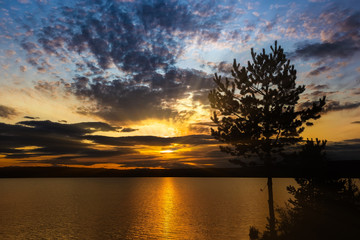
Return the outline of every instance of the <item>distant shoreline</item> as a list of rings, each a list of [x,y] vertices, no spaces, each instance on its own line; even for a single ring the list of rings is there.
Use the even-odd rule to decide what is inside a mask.
[[[360,178],[360,161],[337,161],[335,162],[331,162],[324,168],[314,168],[277,166],[270,169],[261,166],[255,167],[235,168],[195,168],[173,169],[145,169],[123,170],[96,168],[53,167],[6,167],[0,168],[0,178],[40,178],[83,177],[258,177],[260,178],[269,176],[279,178],[312,177],[338,177],[345,178],[349,177],[354,178]]]

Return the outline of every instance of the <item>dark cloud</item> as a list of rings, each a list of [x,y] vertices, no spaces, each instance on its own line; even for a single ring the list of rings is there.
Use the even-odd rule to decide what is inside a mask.
[[[344,18],[335,19],[336,15],[324,13],[323,16],[329,18],[329,16],[333,16],[334,19],[329,20],[333,25],[327,27],[327,29],[323,32],[327,34],[324,40],[319,43],[306,43],[300,44],[297,48],[291,55],[293,57],[297,57],[305,59],[315,58],[316,59],[322,59],[331,57],[340,58],[347,58],[352,56],[360,50],[360,45],[359,41],[360,37],[360,12],[356,12]]]
[[[329,86],[325,84],[315,85],[316,84],[312,84],[305,86],[309,89],[314,90],[320,90],[329,89]]]
[[[317,76],[321,74],[332,70],[332,68],[328,66],[323,66],[316,68],[316,69],[309,72],[308,75],[309,76]]]
[[[345,19],[345,21],[339,23],[340,27],[345,31],[347,31],[348,35],[349,35],[354,38],[358,37],[359,32],[360,20],[360,12],[358,11],[357,11]]]
[[[357,42],[356,43],[351,40],[342,40],[331,43],[329,42],[308,44],[304,44],[298,47],[292,55],[293,56],[303,58],[305,59],[316,58],[337,57],[342,58],[350,57],[351,56],[360,49]]]
[[[87,134],[94,133],[98,131],[113,131],[117,129],[105,123],[96,122],[69,124],[65,124],[48,121],[23,121],[14,125],[2,123],[0,123],[0,144],[3,148],[3,154],[8,151],[12,152],[13,149],[30,146],[36,146],[40,148],[34,152],[49,153],[53,152],[59,154],[60,152],[64,154],[78,152],[76,150],[90,147],[90,143],[85,143],[82,141]]]
[[[360,88],[357,88],[353,89],[351,94],[354,95],[360,95]]]
[[[37,81],[34,86],[35,89],[39,91],[44,92],[52,96],[55,96],[56,91],[59,89],[62,83],[61,81],[50,82],[44,81]]]
[[[39,117],[25,116],[22,118],[31,119],[32,120],[39,119]]]
[[[123,132],[133,132],[138,130],[139,129],[130,128],[126,127],[128,128],[124,128],[120,131]]]
[[[338,93],[338,91],[328,91],[316,90],[312,92],[309,94],[305,94],[308,95],[313,99],[318,98],[320,98],[324,96],[330,97],[328,96]]]
[[[10,125],[1,123],[0,125],[1,133],[0,140],[2,148],[0,151],[8,157],[14,157],[19,156],[23,157],[28,151],[33,155],[46,155],[50,154],[51,155],[65,153],[79,153],[79,150],[88,148],[89,144],[83,143],[75,138],[72,138],[65,134],[62,134],[59,128],[59,132],[49,131],[32,127],[21,125]],[[12,149],[27,147],[30,146],[37,146],[38,149],[29,151],[30,150],[23,150],[19,149],[14,152],[13,153]]]
[[[185,97],[189,92],[208,89],[212,82],[211,78],[203,72],[189,69],[180,69],[175,66],[176,61],[183,52],[186,40],[196,36],[199,41],[216,41],[219,37],[224,21],[231,19],[232,11],[215,11],[214,4],[201,4],[178,1],[167,1],[157,0],[152,2],[84,1],[54,9],[48,19],[48,23],[40,25],[36,28],[32,29],[35,33],[36,38],[23,38],[21,46],[27,51],[29,64],[37,66],[42,72],[51,67],[47,60],[47,56],[53,56],[63,61],[64,58],[73,63],[77,73],[70,85],[66,84],[67,91],[86,101],[96,102],[96,106],[92,108],[79,107],[78,112],[85,114],[94,114],[111,121],[140,120],[150,118],[169,118],[177,114],[173,108],[169,107],[174,100]],[[51,83],[40,82],[36,85],[36,89],[52,93],[62,82]],[[121,73],[121,77],[107,70],[114,67]],[[220,67],[225,68],[227,64],[223,63]]]
[[[98,131],[116,131],[117,128],[101,122],[86,122],[71,124],[65,124],[48,121],[23,121],[13,125],[11,124],[0,123],[0,153],[6,156],[6,158],[25,159],[32,157],[45,157],[53,159],[58,159],[65,155],[70,159],[85,158],[92,158],[109,157],[127,154],[137,153],[134,149],[117,147],[110,150],[98,150],[95,145],[90,142],[85,142],[87,134],[94,133]]]
[[[230,63],[228,63],[223,61],[219,63],[218,67],[218,71],[220,72],[227,73],[231,72],[233,65]]]
[[[204,144],[212,144],[217,143],[212,136],[208,135],[188,135],[190,136],[186,136],[173,138],[174,139],[174,143],[183,144],[199,145]]]
[[[110,124],[99,122],[84,122],[72,124],[64,124],[47,120],[45,121],[22,121],[17,123],[17,124],[37,130],[39,132],[48,134],[55,133],[60,133],[63,135],[75,136],[79,136],[91,133],[98,131],[115,131],[119,128],[108,125]]]
[[[19,114],[17,112],[14,108],[2,105],[0,105],[0,118],[10,118]]]
[[[345,142],[358,143],[360,143],[360,138],[356,138],[354,139],[347,139],[343,141]],[[358,149],[360,149],[359,147]]]
[[[189,168],[190,166],[179,161],[179,159],[168,160],[148,159],[147,160],[149,161],[135,160],[127,161],[121,160],[120,163],[122,167],[127,168],[171,168],[169,169]]]
[[[27,67],[22,65],[19,67],[19,68],[21,72],[26,72],[27,71]]]
[[[37,65],[42,52],[38,50],[38,44],[46,54],[61,57],[69,55],[69,52],[76,52],[80,54],[84,52],[90,51],[96,59],[96,67],[107,69],[114,63],[119,69],[133,73],[152,72],[158,69],[167,69],[174,64],[177,58],[182,52],[184,46],[183,39],[198,35],[202,40],[217,39],[222,28],[221,23],[232,16],[231,11],[223,12],[214,12],[213,6],[206,7],[202,4],[192,4],[180,1],[170,1],[157,0],[149,2],[136,2],[100,1],[82,1],[75,4],[55,9],[49,17],[49,24],[33,30],[37,33],[37,42],[23,40],[22,46],[29,54],[29,59],[33,58],[30,64]]]
[[[210,129],[211,127],[215,127],[216,125],[213,123],[193,123],[189,125],[189,130],[199,133],[204,134],[210,134]]]
[[[312,107],[314,102],[310,101],[306,101],[306,102],[299,103],[297,107],[299,109],[297,110],[302,110]]]
[[[360,121],[353,121],[352,124],[360,124]]]
[[[331,100],[327,100],[323,110],[322,113],[326,113],[336,111],[348,110],[355,109],[359,107],[360,107],[360,102],[349,102],[341,103],[338,101]],[[299,104],[298,108],[299,110],[308,108],[312,106],[314,102],[312,101],[307,101]],[[318,95],[315,91],[315,95],[318,96],[323,96],[327,93],[325,93],[321,91],[320,92]]]
[[[113,121],[139,120],[149,118],[167,118],[174,114],[172,110],[162,106],[162,91],[154,91],[148,86],[136,85],[133,83],[125,82],[118,80],[107,82],[90,81],[90,80],[82,78],[77,78],[72,86],[71,90],[75,95],[87,99],[95,99],[98,104],[98,107],[94,109],[88,109],[80,108],[79,111],[81,113],[98,115],[105,119]]]
[[[195,70],[191,70],[171,69],[163,75],[157,73],[147,74],[138,74],[134,76],[134,80],[124,81],[120,79],[109,81],[103,78],[92,79],[84,77],[78,77],[74,78],[74,82],[68,90],[82,99],[95,100],[98,105],[94,108],[89,108],[79,107],[78,112],[84,114],[94,114],[110,121],[134,121],[151,118],[163,119],[175,117],[179,113],[164,102],[173,102],[177,99],[186,97],[189,92],[199,92],[193,96],[199,95],[201,89],[210,89],[213,84],[212,77],[203,72]]]
[[[125,159],[120,158],[115,162],[120,163],[135,160],[139,166],[144,166],[148,164],[161,164],[161,162],[155,163],[147,163],[143,161],[154,159],[152,155],[138,155],[137,149],[139,145],[144,146],[162,146],[167,147],[173,144],[192,145],[201,145],[214,144],[214,139],[208,135],[194,135],[179,137],[167,138],[151,136],[111,137],[95,135],[97,131],[118,131],[119,128],[111,126],[102,122],[84,122],[71,124],[52,122],[48,121],[23,121],[16,124],[10,124],[0,123],[0,154],[5,156],[5,158],[17,159],[18,161],[32,163],[50,163],[54,165],[63,164],[81,164],[90,165],[100,163],[111,162],[110,158],[106,160],[102,158],[108,158],[127,155]],[[102,145],[102,150],[98,149],[99,144]],[[36,158],[41,158],[41,160],[36,160]]]
[[[180,144],[200,145],[203,144],[210,144],[214,143],[214,139],[209,135],[192,135],[180,137],[172,137],[168,138],[152,136],[140,136],[118,137],[111,137],[94,135],[90,135],[85,137],[87,139],[95,142],[95,143],[107,145],[126,146],[146,145],[149,146],[167,146],[175,143]]]
[[[222,61],[218,63],[210,62],[207,63],[207,64],[212,70],[212,71],[216,72],[220,74],[224,74],[229,75],[231,74],[231,72],[233,64],[225,61]]]
[[[360,107],[360,102],[352,102],[354,103],[347,102],[343,104],[342,104],[338,101],[329,101],[331,102],[327,102],[325,106],[324,112],[338,111],[345,110],[355,109],[359,107]]]
[[[92,132],[101,131],[116,131],[122,128],[118,127],[114,127],[109,125],[109,124],[101,122],[80,122],[82,123],[70,124],[69,125],[77,127],[83,129],[85,129]]]

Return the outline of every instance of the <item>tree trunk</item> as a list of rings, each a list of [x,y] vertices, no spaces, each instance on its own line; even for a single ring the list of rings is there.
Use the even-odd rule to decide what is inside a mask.
[[[348,191],[352,194],[353,193],[352,182],[352,178],[348,178]]]
[[[275,226],[275,218],[274,209],[273,194],[272,181],[272,177],[268,177],[267,183],[268,189],[268,197],[269,215],[269,220],[270,236],[272,240],[275,239],[276,235]]]

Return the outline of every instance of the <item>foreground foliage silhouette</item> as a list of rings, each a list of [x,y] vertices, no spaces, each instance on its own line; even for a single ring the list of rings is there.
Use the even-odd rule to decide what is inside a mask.
[[[288,186],[287,189],[292,198],[289,199],[286,207],[277,210],[279,217],[276,225],[277,237],[278,240],[301,240],[305,239],[312,240],[325,239],[329,240],[336,239],[357,239],[360,235],[360,191],[351,178],[346,179],[336,178],[326,178],[326,172],[315,177],[301,178],[296,178],[297,186]],[[326,142],[308,140],[299,154],[299,159],[311,159],[314,166],[318,167],[319,171],[323,170],[319,166],[326,164],[326,159],[324,151]],[[261,233],[255,227],[251,227],[249,234],[251,240],[266,240],[271,239],[269,229]],[[306,161],[302,164],[308,164]]]
[[[271,48],[271,53],[267,54],[264,49],[259,55],[251,49],[252,62],[248,62],[247,67],[241,67],[234,59],[233,68],[231,72],[232,78],[223,78],[215,74],[214,81],[217,87],[209,92],[210,105],[215,110],[211,119],[217,125],[217,130],[211,129],[211,134],[219,141],[227,144],[227,146],[220,146],[221,150],[234,156],[250,158],[256,156],[269,168],[268,184],[270,229],[271,236],[275,238],[275,220],[273,202],[271,170],[273,164],[286,145],[294,144],[302,139],[300,135],[304,130],[304,126],[314,125],[311,121],[320,118],[319,114],[325,104],[325,96],[308,109],[296,109],[299,99],[299,95],[305,91],[305,86],[296,86],[296,71],[284,54],[284,50],[276,42]],[[244,165],[248,164],[240,159],[236,159],[231,162]]]
[[[300,187],[289,186],[288,191],[294,198],[289,200],[287,207],[276,210],[279,215],[276,226],[277,235],[276,239],[283,240],[314,240],[325,239],[329,240],[348,239],[357,239],[360,235],[360,194],[358,188],[353,184],[351,179],[330,179],[316,177],[318,178],[300,178],[295,180]],[[267,240],[271,239],[269,229],[261,233],[254,227],[251,227],[249,235],[251,240]]]

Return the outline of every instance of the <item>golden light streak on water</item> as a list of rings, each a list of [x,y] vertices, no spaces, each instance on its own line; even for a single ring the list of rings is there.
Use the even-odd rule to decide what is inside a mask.
[[[176,197],[176,193],[173,184],[173,178],[163,178],[164,182],[162,186],[161,196],[162,194],[161,201],[162,207],[161,207],[163,222],[163,238],[168,240],[171,236],[171,234],[175,224],[174,219],[174,215],[176,214],[176,210],[174,207],[174,202]]]

